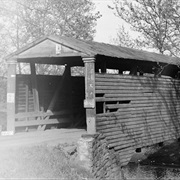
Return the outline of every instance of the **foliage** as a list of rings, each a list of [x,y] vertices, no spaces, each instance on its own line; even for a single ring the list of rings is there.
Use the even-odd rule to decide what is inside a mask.
[[[113,41],[114,43],[119,45],[122,46],[132,48],[139,49],[143,49],[143,47],[142,43],[140,43],[139,39],[141,39],[141,37],[135,38],[131,37],[130,32],[127,31],[123,25],[121,26],[120,26],[118,30],[117,37],[113,39]]]
[[[94,28],[96,24],[96,20],[99,16],[99,13],[93,14],[92,11],[94,7],[92,2],[88,0],[26,0],[19,2],[17,2],[22,8],[19,14],[20,14],[19,18],[23,21],[26,32],[26,36],[28,36],[28,39],[34,38],[36,39],[42,36],[51,34],[71,36],[80,39],[85,39],[92,40],[95,30]]]
[[[144,47],[145,46],[156,48],[161,54],[167,53],[173,55],[178,55],[179,49],[179,44],[180,28],[179,24],[180,10],[180,5],[178,0],[131,0],[133,1],[125,0],[114,0],[114,6],[110,8],[115,10],[116,15],[123,19],[126,22],[131,25],[132,29],[141,33],[143,37],[140,41]]]
[[[6,90],[7,89],[6,85],[7,87],[6,82],[6,78],[2,77],[0,77],[0,103],[5,102],[6,102],[6,92],[7,94]]]
[[[95,13],[94,11],[95,7],[91,0],[7,0],[0,0],[0,58],[2,58],[13,51],[18,50],[18,49],[35,40],[40,38],[45,35],[71,36],[79,39],[92,40],[95,32],[96,21],[100,16],[99,12]],[[1,65],[4,65],[3,61]]]
[[[32,41],[45,35],[50,35],[50,34],[70,36],[75,38],[92,40],[95,29],[96,21],[100,16],[99,12],[93,13],[94,8],[94,4],[89,0],[15,0],[5,1],[1,0],[1,6],[3,6],[1,15],[1,19],[6,20],[1,22],[0,37],[3,31],[7,39],[9,35],[11,46],[13,46],[17,49]]]
[[[65,68],[65,66],[57,65],[41,64],[36,64],[36,72],[37,74],[46,75],[63,75]]]

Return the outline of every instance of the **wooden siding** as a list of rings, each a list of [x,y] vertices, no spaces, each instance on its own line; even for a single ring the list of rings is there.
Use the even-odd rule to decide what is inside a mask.
[[[127,164],[131,156],[137,148],[150,145],[174,138],[178,138],[180,135],[180,93],[179,89],[180,85],[180,81],[169,78],[159,78],[139,76],[104,74],[96,74],[96,80],[95,78],[97,112],[96,121],[97,131],[103,133],[106,137],[109,143],[110,148],[113,148],[120,153],[121,160],[123,165]]]
[[[17,79],[16,82],[17,80],[16,93],[16,113],[27,112],[33,112],[34,110],[34,102],[32,90],[32,86],[30,76],[25,76],[17,75]]]

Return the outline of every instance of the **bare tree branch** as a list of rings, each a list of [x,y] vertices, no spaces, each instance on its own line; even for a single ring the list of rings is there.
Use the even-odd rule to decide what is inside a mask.
[[[156,48],[162,55],[166,51],[172,52],[170,53],[174,55],[174,54],[179,55],[180,39],[180,2],[177,0],[134,0],[130,1],[126,0],[114,0],[114,6],[110,8],[113,9],[118,16],[130,25],[132,29],[142,34],[143,40],[147,44],[149,48]]]

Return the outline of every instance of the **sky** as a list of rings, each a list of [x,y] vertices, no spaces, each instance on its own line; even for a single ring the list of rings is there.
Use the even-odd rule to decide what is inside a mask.
[[[101,18],[97,20],[96,33],[94,38],[94,42],[95,41],[101,42],[108,43],[112,44],[113,38],[115,38],[118,30],[118,28],[122,22],[123,21],[119,18],[115,16],[113,11],[106,6],[111,5],[112,5],[112,0],[93,0],[96,6],[96,11],[99,11],[102,16]]]

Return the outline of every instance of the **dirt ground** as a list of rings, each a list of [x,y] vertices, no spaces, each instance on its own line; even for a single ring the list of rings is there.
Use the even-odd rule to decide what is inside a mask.
[[[85,178],[87,179],[92,176],[82,168],[79,164],[77,156],[77,142],[82,135],[86,133],[85,129],[52,129],[50,130],[41,131],[25,132],[17,133],[11,136],[0,136],[0,179],[64,179],[81,180]]]
[[[0,150],[11,148],[28,146],[46,144],[44,145],[55,146],[61,144],[76,144],[77,142],[80,138],[82,134],[86,134],[87,133],[85,129],[50,129],[52,130],[40,131],[26,132],[16,133],[15,135],[11,136],[0,136]],[[135,157],[131,158],[133,162],[137,162],[141,161],[141,164],[152,165],[171,165],[175,166],[180,167],[180,142],[176,141],[177,142],[172,142],[167,144],[160,148],[161,147],[154,147],[152,151],[151,150],[140,153],[136,153]]]
[[[77,142],[81,135],[87,132],[83,129],[52,129],[50,130],[42,131],[38,131],[18,133],[12,136],[0,136],[0,148],[1,154],[0,159],[2,163],[0,167],[0,177],[37,177],[41,178],[44,177],[48,178],[51,177],[60,177],[70,179],[83,179],[81,178],[74,178],[78,171],[78,176],[88,177],[86,172],[84,176],[82,173],[82,169],[78,169],[78,163],[73,159],[72,163],[71,160],[66,158],[66,153],[63,152],[71,151],[73,146],[75,146]],[[136,158],[137,162],[143,155],[143,161],[139,164],[146,164],[146,166],[133,166],[127,172],[128,166],[125,170],[125,176],[127,180],[138,179],[153,179],[151,180],[159,179],[157,180],[163,179],[168,172],[164,169],[153,169],[152,166],[155,165],[166,165],[180,167],[180,142],[173,142],[168,144],[167,144],[160,148],[154,148],[152,153],[147,152],[139,154]],[[168,175],[166,179],[176,179],[173,177],[177,176],[177,179],[180,179],[179,172],[177,172],[174,174]],[[76,152],[75,155],[71,156],[72,159],[76,156]],[[64,165],[61,164],[63,159]],[[52,166],[53,164],[53,168],[49,168]],[[65,169],[65,164],[67,166]]]
[[[85,129],[50,129],[52,130],[40,131],[15,133],[17,134],[10,136],[0,136],[0,149],[16,147],[32,145],[43,144],[55,146],[55,145],[67,143],[69,144],[76,143],[80,138],[82,134],[86,134],[86,133]]]
[[[165,142],[163,146],[161,147],[160,148],[158,144],[151,147],[147,147],[141,150],[143,151],[135,154],[132,158],[130,163],[125,167],[123,167],[124,173],[127,180],[141,179],[148,180],[179,180],[180,178],[180,142],[176,141],[174,141],[169,142]]]
[[[180,168],[180,143],[179,141],[175,141],[170,143],[169,143],[158,149],[153,153],[150,153],[150,154],[146,156],[148,157],[141,162],[142,165],[145,164],[152,166],[155,165],[166,166],[170,166]]]

